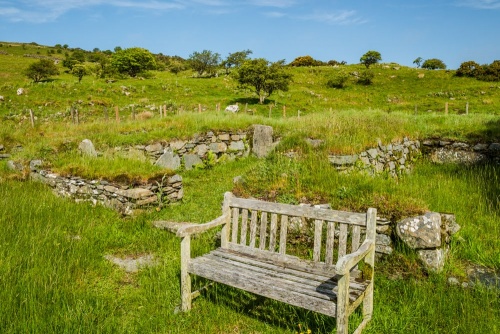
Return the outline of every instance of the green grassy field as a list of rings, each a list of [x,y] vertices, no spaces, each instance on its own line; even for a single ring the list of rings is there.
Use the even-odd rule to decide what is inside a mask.
[[[65,72],[45,83],[32,84],[21,73],[33,60],[23,54],[48,54],[45,47],[2,42],[0,48],[0,96],[0,143],[16,162],[26,163],[35,158],[43,159],[48,168],[89,177],[108,178],[126,174],[132,179],[171,173],[137,159],[118,159],[111,154],[115,147],[148,143],[176,138],[191,138],[195,133],[247,128],[253,124],[270,124],[282,140],[275,153],[263,160],[251,158],[228,162],[208,169],[182,172],[185,197],[182,202],[163,209],[125,218],[112,211],[55,197],[49,189],[7,169],[5,159],[0,161],[0,333],[307,333],[333,333],[336,320],[218,285],[194,301],[194,310],[186,314],[174,312],[179,302],[179,241],[175,236],[151,227],[154,220],[205,222],[217,217],[225,190],[288,203],[327,202],[337,209],[361,210],[374,205],[384,217],[399,217],[428,210],[454,213],[461,228],[452,243],[446,268],[439,274],[428,274],[421,268],[412,252],[399,245],[393,255],[377,263],[374,316],[365,333],[496,333],[500,331],[500,291],[478,285],[467,288],[447,285],[450,275],[466,282],[466,268],[472,263],[500,271],[500,170],[497,165],[460,166],[436,165],[422,158],[411,173],[398,179],[338,173],[328,164],[328,153],[355,153],[377,144],[377,140],[387,143],[407,136],[415,139],[440,138],[485,142],[500,141],[500,84],[454,77],[453,71],[426,71],[389,64],[376,65],[373,85],[358,86],[351,77],[345,89],[326,88],[326,82],[336,71],[361,72],[362,66],[291,68],[294,79],[289,91],[275,94],[262,106],[249,90],[240,89],[231,77],[199,79],[184,71],[177,76],[167,72],[154,72],[151,79],[122,79],[111,83],[86,75],[81,82]],[[154,254],[158,265],[129,274],[104,259],[109,254],[121,257]],[[75,152],[79,141],[89,137],[103,155],[91,162]],[[215,231],[193,241],[195,255],[215,246]],[[217,102],[224,106],[238,102],[247,111],[234,114],[215,111]],[[68,113],[71,105],[79,110],[80,122],[75,124]],[[325,144],[313,150],[305,138],[323,139]],[[156,108],[166,104],[169,115],[161,118]],[[247,182],[235,187],[232,179],[241,174]],[[26,109],[32,109],[37,118],[32,128]],[[298,159],[285,158],[280,152],[298,152]],[[115,106],[119,108],[121,122],[115,122]],[[18,96],[15,91],[22,86],[27,93]],[[469,115],[465,115],[465,103],[469,102]],[[444,105],[448,102],[449,113],[445,116]]]

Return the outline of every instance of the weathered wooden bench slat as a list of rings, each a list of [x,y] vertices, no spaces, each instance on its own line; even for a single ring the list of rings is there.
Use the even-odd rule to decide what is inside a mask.
[[[366,213],[360,213],[332,210],[307,206],[301,206],[279,203],[267,202],[256,200],[233,197],[231,204],[232,207],[245,208],[252,210],[267,212],[273,212],[278,214],[282,214],[290,216],[307,217],[311,219],[315,219],[340,222],[363,226],[366,226]]]
[[[181,237],[181,290],[182,310],[190,310],[192,299],[200,294],[191,292],[190,274],[196,275],[256,294],[337,318],[337,334],[347,334],[349,315],[363,302],[363,319],[355,332],[359,334],[371,318],[373,307],[373,275],[375,239],[376,209],[370,209],[365,213],[355,213],[304,206],[264,202],[257,200],[238,198],[227,192],[224,197],[223,215],[206,224],[164,224],[167,229],[174,231]],[[296,245],[287,244],[290,219],[306,224],[312,223],[314,237],[311,251],[312,259],[287,254],[287,251],[295,252]],[[190,257],[190,236],[221,225],[221,247],[195,259]],[[363,276],[358,269],[359,262],[364,260],[366,268],[363,268]],[[360,246],[362,235],[365,240]],[[333,260],[338,255],[336,264]]]

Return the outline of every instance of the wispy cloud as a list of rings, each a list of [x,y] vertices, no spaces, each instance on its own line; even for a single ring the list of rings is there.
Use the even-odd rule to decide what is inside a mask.
[[[345,25],[350,24],[361,24],[367,22],[360,17],[359,17],[356,11],[352,10],[338,10],[340,11],[328,12],[317,12],[312,14],[308,14],[297,17],[304,20],[309,20],[313,21],[322,22],[329,24]]]
[[[458,4],[460,6],[469,7],[479,9],[500,9],[500,0],[466,0],[462,1],[459,1]]]
[[[181,9],[185,7],[182,2],[177,0],[169,1],[165,1],[149,0],[145,1],[135,0],[113,0],[109,1],[103,0],[29,0],[31,1],[22,0],[20,1],[1,1],[0,16],[14,22],[22,22],[41,23],[53,21],[70,11],[94,6],[103,5],[125,8],[131,8],[149,10],[163,11]]]
[[[310,21],[314,21],[323,23],[328,24],[337,25],[360,24],[368,22],[359,16],[355,10],[337,10],[339,11],[327,12],[316,12],[308,14],[304,14],[300,15],[287,13],[282,11],[274,11],[266,12],[265,15],[271,18],[287,18],[295,20]]]
[[[248,3],[252,5],[264,7],[268,7],[285,8],[291,7],[296,4],[297,4],[297,0],[249,0]]]

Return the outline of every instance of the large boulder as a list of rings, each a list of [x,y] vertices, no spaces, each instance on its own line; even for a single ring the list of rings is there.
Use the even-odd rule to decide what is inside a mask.
[[[86,156],[93,157],[97,157],[97,152],[91,140],[87,139],[85,139],[79,144],[78,148],[81,153]]]
[[[259,125],[254,125],[253,143],[252,148],[252,152],[259,158],[267,156],[274,147],[273,136],[273,129],[271,126]]]
[[[429,249],[441,247],[441,217],[440,213],[430,212],[424,215],[415,217],[407,218],[397,223],[396,228],[397,234],[402,241],[411,248],[416,249]]]
[[[192,169],[197,165],[201,165],[204,163],[203,162],[197,154],[187,154],[183,156],[185,169],[187,170],[191,170]]]

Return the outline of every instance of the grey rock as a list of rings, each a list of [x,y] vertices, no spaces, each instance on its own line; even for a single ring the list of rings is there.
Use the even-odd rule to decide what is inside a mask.
[[[473,147],[474,152],[475,151],[483,151],[488,149],[488,145],[487,144],[479,143],[477,144]]]
[[[469,148],[469,145],[465,143],[460,142],[456,142],[451,145],[453,149],[465,149]]]
[[[152,153],[159,152],[163,152],[163,145],[162,147],[161,143],[154,143],[156,144],[152,144],[145,147],[146,152]]]
[[[42,166],[43,163],[42,160],[37,159],[35,160],[31,160],[29,166],[31,171],[36,171],[40,169],[39,167]]]
[[[367,151],[368,156],[372,159],[376,159],[378,157],[379,153],[377,149],[373,148],[368,150]]]
[[[445,250],[438,248],[440,249],[421,250],[417,250],[417,254],[424,266],[428,271],[439,273],[443,270],[445,262]]]
[[[312,147],[316,148],[323,144],[324,142],[323,140],[307,138],[306,140]]]
[[[118,266],[124,270],[128,273],[134,273],[138,272],[142,268],[157,265],[158,261],[154,257],[153,255],[148,255],[142,256],[135,258],[131,257],[121,258],[110,255],[106,255],[105,258],[109,261]]]
[[[455,285],[460,285],[460,281],[455,277],[449,277],[447,280],[448,284],[450,285],[457,286]]]
[[[493,143],[489,145],[488,149],[492,151],[500,151],[500,143]]]
[[[0,154],[0,160],[3,159],[8,159],[12,156],[9,154]]]
[[[93,157],[97,157],[97,153],[93,144],[91,140],[87,139],[85,139],[79,144],[78,148],[81,153],[86,156]]]
[[[441,247],[441,217],[440,213],[430,212],[422,216],[413,217],[404,219],[396,224],[396,232],[400,239],[411,248],[416,249],[423,249]]]
[[[225,143],[221,142],[217,143],[211,143],[209,146],[210,151],[217,154],[218,153],[223,153],[227,151],[227,146]]]
[[[242,141],[232,141],[229,146],[229,150],[234,151],[243,151],[245,148],[244,142]]]
[[[225,109],[225,111],[235,113],[239,111],[239,107],[236,103],[235,105],[228,105]]]
[[[177,182],[182,182],[182,177],[180,175],[176,174],[174,175],[169,178],[168,179],[168,183],[170,184],[179,183]]]
[[[329,156],[328,158],[331,164],[335,166],[349,166],[354,165],[358,158],[358,155],[354,154],[356,155],[341,155]]]
[[[160,167],[172,170],[176,170],[180,168],[181,164],[181,160],[179,156],[171,151],[172,150],[168,150],[163,154],[161,155],[159,159],[154,164]]]
[[[7,169],[14,171],[23,171],[23,165],[19,163],[17,163],[11,160],[9,160],[6,165],[7,167]]]
[[[233,178],[233,184],[237,185],[238,184],[243,184],[244,182],[244,178],[240,175]]]
[[[271,126],[259,125],[254,125],[253,143],[252,147],[252,151],[258,158],[262,158],[268,155],[274,147],[273,142],[273,129]]]
[[[177,140],[175,141],[170,142],[170,148],[175,151],[177,151],[181,149],[187,144],[186,141]]]
[[[183,156],[185,169],[188,170],[192,170],[196,165],[200,165],[203,164],[203,163],[199,156],[195,154],[187,154]]]
[[[3,151],[5,149],[4,145],[0,144],[0,151]]]
[[[230,139],[230,135],[226,133],[222,134],[220,134],[218,135],[218,139],[222,141],[229,141]]]
[[[205,156],[208,150],[208,146],[205,144],[202,144],[198,145],[194,148],[193,153],[194,153],[201,157]]]

